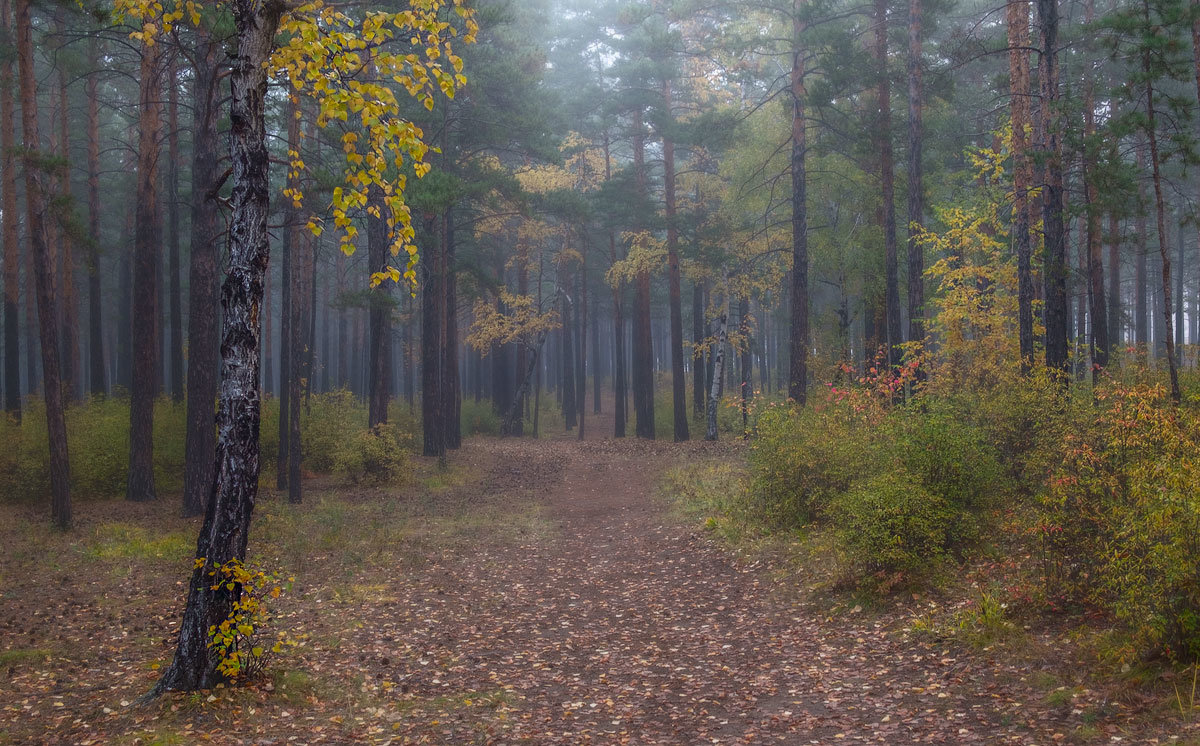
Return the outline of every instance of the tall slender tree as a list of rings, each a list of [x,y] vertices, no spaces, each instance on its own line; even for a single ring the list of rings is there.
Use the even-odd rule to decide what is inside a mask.
[[[55,302],[54,271],[46,229],[47,211],[45,180],[45,164],[40,151],[41,142],[38,125],[37,89],[30,0],[17,0],[15,22],[23,138],[24,142],[23,158],[27,222],[36,289],[38,326],[40,330],[43,386],[50,454],[51,516],[54,524],[63,530],[70,526],[72,514],[69,487],[69,461],[59,356],[58,316]]]
[[[135,240],[134,244],[132,326],[133,364],[130,406],[130,464],[125,498],[132,501],[148,501],[156,498],[153,458],[153,411],[158,381],[159,350],[158,339],[159,254],[161,243],[161,218],[158,201],[158,169],[161,123],[160,100],[160,44],[143,44],[139,86],[138,155]]]
[[[0,57],[0,161],[0,189],[4,190],[0,203],[2,208],[3,266],[4,305],[3,309],[4,339],[4,408],[9,415],[19,418],[21,414],[19,299],[19,268],[20,264],[17,201],[17,143],[15,121],[16,82],[14,78],[12,57],[5,55]],[[13,35],[11,0],[0,0],[0,25],[8,36]]]
[[[788,397],[802,406],[806,400],[809,334],[807,185],[806,162],[806,123],[805,51],[803,40],[806,28],[803,12],[806,0],[793,0],[792,13],[792,59],[789,90],[792,106],[790,146],[792,267],[789,304],[791,311],[789,340],[790,354]],[[716,415],[709,413],[710,420]],[[722,324],[723,330],[728,314]]]

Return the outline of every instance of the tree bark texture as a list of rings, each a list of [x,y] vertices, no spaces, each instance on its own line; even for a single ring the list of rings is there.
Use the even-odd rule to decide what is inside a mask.
[[[1165,208],[1156,125],[1157,121],[1153,80],[1151,76],[1151,51],[1145,50],[1142,57],[1143,71],[1145,76],[1146,116],[1146,128],[1150,153],[1155,202],[1160,262],[1161,267],[1162,313],[1164,324],[1163,342],[1165,343],[1172,402],[1180,404],[1181,398],[1173,334],[1171,268],[1165,222]],[[1144,22],[1149,26],[1151,18],[1148,0],[1142,0]]]
[[[789,341],[790,355],[788,397],[799,405],[805,405],[807,384],[807,361],[809,338],[806,166],[805,53],[802,41],[806,26],[800,14],[804,0],[795,0],[793,11],[792,65],[790,75],[790,91],[792,99],[791,144],[792,215],[791,220],[792,246],[792,262],[790,296],[789,302],[791,311]],[[710,425],[711,439],[715,438],[715,419]],[[709,418],[715,418],[715,410],[709,413]],[[727,316],[722,322],[723,331],[727,321]],[[713,381],[719,381],[721,376],[716,374]]]
[[[38,127],[36,72],[34,64],[30,0],[17,0],[15,21],[24,149],[23,153],[26,194],[26,209],[31,256],[35,279],[38,325],[40,332],[44,399],[45,403],[50,457],[51,517],[55,526],[65,530],[70,526],[72,514],[69,487],[69,461],[59,358],[58,321],[53,280],[54,274],[46,228],[45,172],[39,158],[40,137]]]
[[[654,402],[653,346],[651,326],[651,297],[650,276],[648,271],[641,271],[634,281],[634,301],[632,323],[632,381],[635,416],[635,431],[638,438],[655,439]],[[642,121],[642,111],[634,112],[633,133],[633,162],[638,202],[645,201],[647,193],[647,179],[645,163],[645,134]]]
[[[879,168],[881,191],[881,212],[885,254],[885,325],[887,358],[889,365],[899,365],[902,349],[901,317],[898,284],[898,257],[894,186],[894,156],[892,142],[891,83],[888,65],[888,0],[875,0],[874,50],[877,67],[877,97],[876,144],[879,154]]]
[[[1042,157],[1045,164],[1045,182],[1042,189],[1043,234],[1044,320],[1046,331],[1045,355],[1047,368],[1066,374],[1068,361],[1068,330],[1067,267],[1063,196],[1063,175],[1059,113],[1058,33],[1059,15],[1058,0],[1037,0],[1038,17],[1042,33],[1042,49],[1040,71],[1042,93],[1040,110],[1043,123]]]
[[[923,144],[923,95],[922,44],[922,0],[909,0],[908,31],[909,46],[907,63],[908,83],[908,139],[909,143],[907,216],[908,220],[907,268],[908,274],[908,342],[920,342],[924,340],[924,253],[920,235],[924,221]]]
[[[169,354],[170,364],[170,393],[173,401],[182,402],[184,397],[183,352],[183,334],[179,197],[179,177],[178,168],[179,158],[178,77],[174,62],[171,62],[168,74],[168,196],[168,293],[170,340]]]
[[[390,337],[391,297],[388,288],[389,281],[385,281],[371,289],[369,311],[369,345],[368,426],[372,428],[379,424],[386,424],[388,419],[387,407],[390,396],[391,362]],[[388,261],[388,231],[383,192],[377,185],[369,189],[369,197],[367,223],[368,271],[372,273],[385,271]],[[377,215],[370,213],[371,209],[377,210]]]
[[[217,200],[223,180],[217,151],[219,106],[218,91],[220,43],[204,30],[197,30],[194,62],[192,94],[192,185],[189,275],[189,302],[185,463],[183,499],[183,514],[189,516],[203,514],[212,490],[216,441],[215,415],[219,358],[218,337],[219,268],[224,224]]]
[[[158,340],[159,288],[159,256],[162,240],[158,171],[160,129],[161,125],[159,74],[158,70],[160,45],[144,45],[142,53],[139,110],[136,215],[133,268],[132,326],[133,366],[131,373],[130,426],[130,452],[126,499],[132,501],[148,501],[156,498],[153,463],[153,411],[158,382],[159,348]]]
[[[4,407],[9,416],[21,417],[19,291],[19,269],[20,265],[17,188],[17,165],[18,141],[16,136],[15,113],[17,92],[11,56],[5,55],[0,58],[0,166],[0,189],[4,190],[0,202],[2,213],[4,303],[3,310],[4,338]],[[8,34],[12,32],[12,9],[10,0],[0,0],[0,24]],[[90,91],[95,89],[89,77]]]
[[[1029,197],[1033,177],[1031,160],[1029,156],[1029,130],[1031,125],[1029,63],[1029,6],[1027,0],[1010,0],[1006,7],[1009,51],[1010,97],[1010,113],[1013,131],[1011,148],[1015,162],[1014,175],[1013,230],[1017,261],[1018,283],[1018,334],[1022,370],[1028,372],[1034,357],[1033,320],[1034,284],[1032,270],[1032,242]]]
[[[269,187],[269,155],[265,140],[266,66],[284,4],[254,0],[233,0],[232,7],[237,39],[237,55],[231,77],[230,140],[233,185],[231,197],[229,268],[222,289],[222,370],[217,421],[218,431],[215,474],[196,553],[198,563],[192,575],[174,659],[151,694],[172,690],[195,690],[214,686],[221,679],[208,649],[208,628],[223,621],[240,595],[240,587],[229,590],[221,583],[214,589],[208,573],[213,566],[245,557],[250,522],[258,491],[260,408],[260,315],[269,250],[267,219],[270,210]]]
[[[675,443],[689,440],[684,361],[681,297],[681,278],[678,248],[678,232],[676,214],[676,196],[674,142],[668,137],[663,137],[665,213],[667,227],[668,293],[670,323],[673,417],[673,434]],[[662,93],[667,116],[671,117],[672,92],[670,80],[664,80]]]
[[[100,53],[100,41],[94,37],[88,44],[89,68],[92,72],[88,76],[86,82],[87,116],[87,190],[89,243],[87,257],[88,301],[89,310],[88,353],[88,389],[92,395],[107,395],[107,379],[105,371],[103,309],[101,294],[100,259],[100,154],[98,77]]]

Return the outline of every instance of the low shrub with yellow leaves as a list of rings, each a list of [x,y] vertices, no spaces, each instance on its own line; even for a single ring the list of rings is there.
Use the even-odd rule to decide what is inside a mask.
[[[235,595],[235,600],[226,619],[208,629],[210,655],[215,659],[217,671],[228,680],[248,681],[262,677],[276,655],[289,647],[294,647],[300,643],[282,632],[272,636],[268,630],[271,619],[270,603],[279,598],[284,591],[291,588],[294,578],[281,579],[280,574],[248,566],[241,560],[234,558],[224,563],[212,566],[208,573],[212,580],[212,589],[216,590],[223,586]],[[196,559],[195,568],[205,567],[206,559]]]

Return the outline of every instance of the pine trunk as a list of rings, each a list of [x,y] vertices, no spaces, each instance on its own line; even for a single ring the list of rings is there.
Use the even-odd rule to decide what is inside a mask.
[[[908,342],[922,342],[924,338],[924,259],[920,236],[924,221],[923,150],[923,94],[922,53],[922,0],[909,0],[908,34],[909,46],[907,63],[909,120],[908,125],[908,240],[907,248],[908,272]]]
[[[131,373],[130,428],[130,454],[126,499],[132,501],[148,501],[156,498],[153,462],[153,410],[158,384],[159,347],[158,340],[159,253],[162,239],[161,220],[158,199],[158,165],[161,122],[159,99],[161,94],[158,70],[160,45],[144,45],[142,52],[138,132],[138,156],[135,234],[133,268],[132,327],[133,365]]]
[[[1028,374],[1034,357],[1033,316],[1034,285],[1032,270],[1032,242],[1029,194],[1033,181],[1032,162],[1029,156],[1029,130],[1031,125],[1030,102],[1029,38],[1029,8],[1027,0],[1010,0],[1006,5],[1008,31],[1010,90],[1010,113],[1013,131],[1011,148],[1015,162],[1014,174],[1013,229],[1017,260],[1018,286],[1018,335],[1022,370]]]
[[[1150,52],[1145,50],[1142,59],[1143,72],[1145,76],[1146,116],[1146,128],[1149,145],[1154,190],[1159,252],[1161,267],[1162,316],[1164,324],[1162,337],[1165,344],[1172,400],[1177,406],[1181,400],[1173,331],[1172,306],[1171,265],[1165,225],[1165,210],[1156,124],[1155,100]],[[1150,22],[1150,12],[1147,0],[1142,0],[1143,18],[1148,26]]]
[[[168,261],[170,345],[169,349],[170,369],[170,393],[173,401],[182,402],[184,397],[183,352],[183,336],[179,199],[178,187],[179,183],[178,164],[179,160],[178,79],[173,61],[168,72],[168,235]]]
[[[788,397],[799,405],[805,405],[807,382],[807,361],[809,338],[808,297],[808,251],[807,232],[805,84],[805,51],[801,42],[806,28],[800,14],[803,0],[795,0],[793,11],[792,66],[790,76],[790,91],[792,98],[791,145],[792,214],[791,219],[792,247],[792,266],[789,304],[791,311],[789,344],[790,354]],[[714,404],[710,396],[709,429],[706,439],[716,439]],[[721,323],[723,338],[727,319],[727,309]],[[717,369],[713,385],[722,378]],[[723,339],[717,355],[723,357]]]
[[[1042,189],[1044,301],[1044,320],[1046,331],[1046,363],[1048,368],[1066,374],[1068,362],[1068,330],[1067,267],[1063,198],[1063,176],[1059,116],[1058,32],[1059,14],[1058,0],[1037,0],[1038,17],[1042,28],[1042,60],[1040,72],[1042,92],[1040,113],[1043,121],[1040,129],[1043,134],[1042,157],[1045,167],[1045,182]]]
[[[30,0],[17,0],[15,21],[21,104],[26,204],[31,256],[35,279],[38,327],[40,331],[43,385],[48,435],[52,522],[61,529],[69,528],[71,521],[71,505],[69,487],[69,463],[59,358],[57,316],[53,283],[54,270],[51,260],[46,229],[46,206],[44,177],[37,152],[41,143],[38,128],[36,73],[34,62]]]
[[[885,325],[887,360],[890,365],[898,365],[902,354],[901,344],[903,340],[898,285],[898,255],[894,187],[894,158],[892,142],[891,83],[888,65],[888,22],[887,18],[888,0],[875,0],[875,53],[877,68],[877,100],[876,144],[879,154],[879,169],[881,189],[881,212],[885,254]]]
[[[20,419],[21,412],[19,293],[19,241],[17,187],[17,157],[19,142],[16,137],[15,110],[16,89],[12,57],[4,54],[0,59],[0,152],[0,186],[3,190],[0,206],[2,212],[4,305],[3,310],[4,338],[4,408],[9,415]],[[12,36],[12,9],[9,0],[0,0],[0,25],[8,35]],[[89,77],[90,100],[95,102],[94,85]]]
[[[446,421],[446,442],[449,449],[459,449],[462,441],[461,426],[461,383],[459,373],[459,361],[457,315],[456,250],[452,210],[448,209],[442,214],[444,243],[443,264],[443,382],[444,410]]]
[[[88,363],[89,367],[88,390],[93,395],[107,395],[107,384],[105,370],[103,336],[104,332],[100,269],[100,154],[98,77],[100,53],[100,40],[94,38],[89,41],[88,53],[90,74],[86,81],[88,150],[87,161],[87,190],[89,238],[87,266],[89,319]],[[15,339],[16,331],[14,326],[13,334]]]
[[[635,416],[635,431],[638,438],[655,439],[654,404],[653,344],[651,328],[651,291],[649,270],[639,272],[634,283],[634,300],[632,322],[632,382]],[[645,133],[643,129],[642,112],[638,110],[634,112],[633,131],[633,164],[639,210],[647,195],[647,177],[645,163]]]
[[[192,184],[189,277],[189,293],[185,467],[183,497],[183,512],[186,517],[204,513],[212,491],[216,442],[215,412],[218,389],[218,315],[221,239],[225,226],[218,202],[218,192],[225,178],[221,173],[218,159],[219,73],[218,61],[222,52],[221,43],[204,30],[196,30],[192,94]]]
[[[689,440],[684,361],[681,296],[681,278],[678,248],[678,230],[676,222],[676,196],[674,143],[669,137],[663,137],[665,207],[667,228],[668,294],[670,321],[670,353],[672,374],[673,428],[674,442],[680,442]],[[666,115],[671,116],[672,93],[670,80],[663,80],[663,96]]]
[[[59,256],[61,264],[61,289],[62,369],[64,396],[66,403],[76,402],[80,399],[79,374],[79,331],[78,296],[75,285],[75,271],[73,230],[70,225],[64,223],[57,232],[60,244]],[[67,75],[60,65],[58,72],[59,128],[58,156],[65,162],[60,174],[58,199],[65,205],[71,206],[70,132]],[[61,25],[56,20],[56,25],[61,31]]]

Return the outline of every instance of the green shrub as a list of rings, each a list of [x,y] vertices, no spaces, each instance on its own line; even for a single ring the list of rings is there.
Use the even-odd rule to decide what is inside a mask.
[[[483,400],[476,402],[472,399],[464,399],[461,404],[460,416],[461,432],[464,437],[477,434],[488,435],[499,435],[501,428],[501,417],[496,413],[493,404],[488,400]]]
[[[856,482],[851,489],[833,498],[830,509],[840,544],[851,561],[867,571],[891,573],[899,572],[916,574],[937,564],[947,557],[956,537],[961,531],[959,524],[965,519],[944,498],[924,488],[910,475],[902,471],[881,474]]]
[[[1061,389],[1041,368],[1034,375],[986,390],[959,394],[950,400],[955,410],[970,414],[970,420],[976,424],[983,440],[993,448],[1009,482],[1026,494],[1036,493],[1061,461],[1063,436],[1074,428],[1077,421],[1086,414],[1076,410],[1090,408],[1090,400],[1073,404],[1064,400]]]
[[[958,509],[976,509],[988,507],[1003,489],[1003,472],[996,449],[986,441],[982,432],[959,413],[946,406],[923,406],[918,404],[893,410],[882,432],[883,441],[879,447],[893,453],[907,471],[927,489]]]
[[[125,494],[129,456],[129,399],[94,397],[85,402],[68,408],[66,414],[72,495],[79,499],[120,497]],[[20,422],[10,417],[0,417],[0,489],[7,499],[42,500],[49,490],[49,454],[44,405],[38,399],[29,399]],[[162,398],[154,404],[154,462],[156,485],[160,493],[181,489],[184,459],[186,415],[185,405]]]
[[[317,473],[331,473],[338,470],[339,451],[345,448],[359,435],[366,432],[368,414],[366,405],[347,389],[339,390],[312,396],[307,407],[302,407],[301,431],[303,444],[302,455],[304,468]]]
[[[382,484],[394,481],[405,474],[408,469],[408,458],[405,448],[405,438],[396,427],[381,424],[370,430],[360,431],[339,445],[334,455],[335,472],[346,476],[353,483],[367,482],[373,484]]]
[[[750,451],[752,474],[751,499],[767,523],[778,528],[796,528],[821,517],[832,498],[848,489],[854,479],[874,472],[876,459],[865,428],[855,428],[847,421],[828,412],[817,412],[810,408],[769,407],[759,416],[757,437]]]

